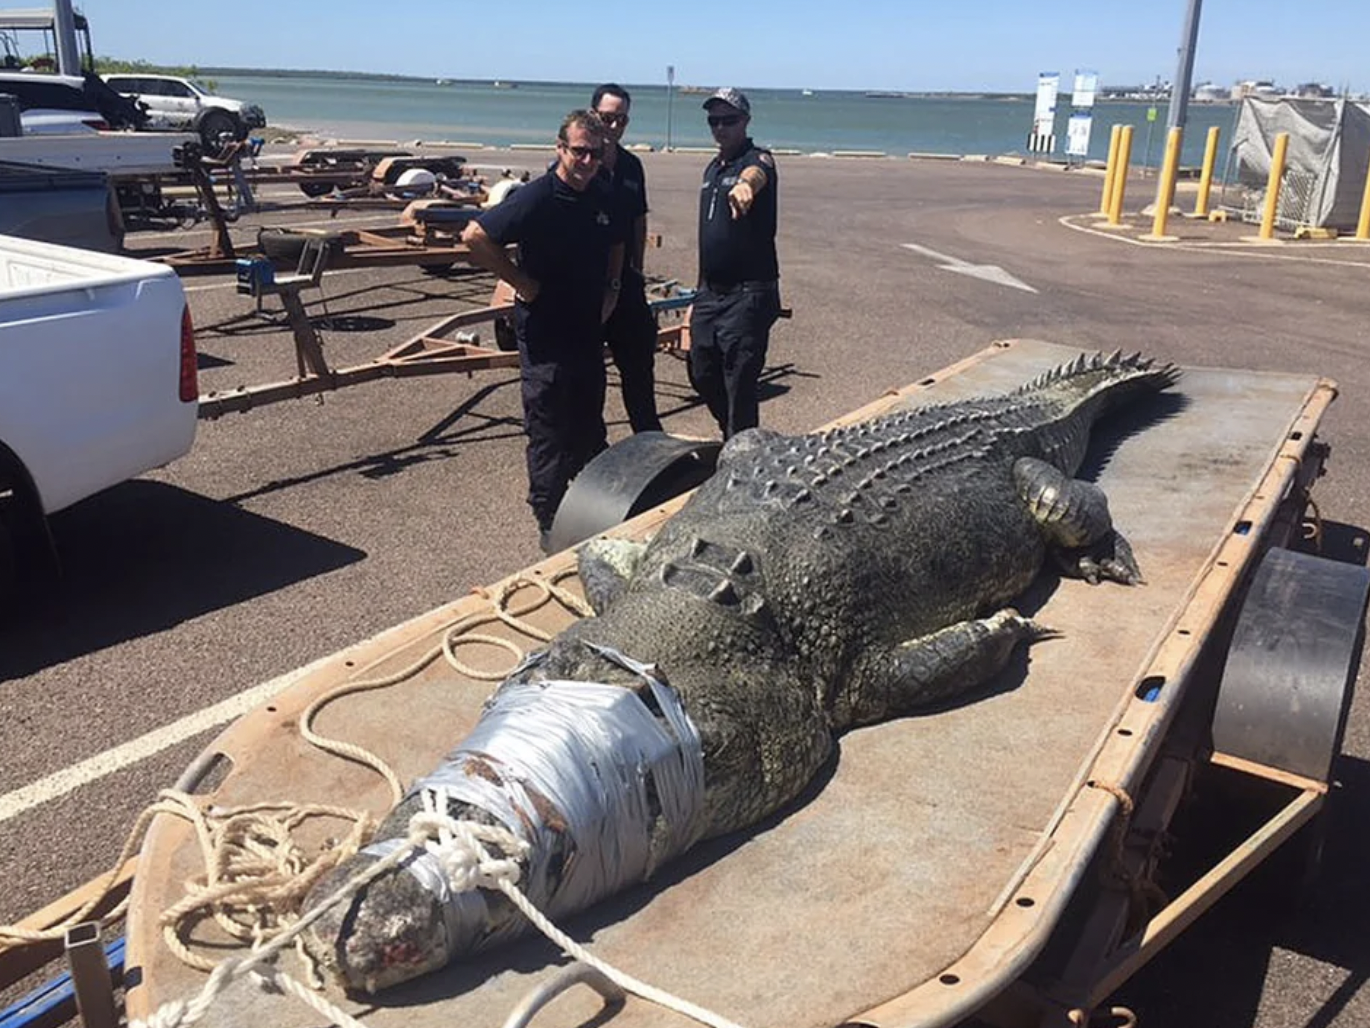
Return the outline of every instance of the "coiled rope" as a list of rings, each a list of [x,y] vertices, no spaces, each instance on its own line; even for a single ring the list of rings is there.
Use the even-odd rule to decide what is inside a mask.
[[[424,808],[411,818],[404,843],[348,880],[305,915],[295,915],[310,889],[329,871],[359,851],[377,827],[370,812],[329,805],[264,802],[233,808],[203,807],[194,795],[166,789],[139,816],[97,895],[59,925],[40,931],[0,925],[0,943],[34,943],[62,938],[67,928],[84,920],[110,890],[122,864],[137,851],[153,819],[162,813],[189,821],[205,861],[204,875],[185,883],[185,896],[159,916],[165,944],[181,962],[210,974],[194,999],[171,1001],[129,1028],[179,1028],[198,1022],[230,984],[244,977],[298,999],[343,1028],[367,1027],[320,994],[324,982],[302,942],[303,934],[316,920],[422,848],[434,853],[456,893],[477,888],[501,891],[544,935],[574,958],[600,971],[623,989],[714,1028],[740,1028],[736,1023],[630,976],[598,958],[557,928],[517,887],[525,843],[501,827],[450,818],[430,793],[424,793]],[[575,572],[569,568],[547,579],[510,578],[500,585],[487,609],[466,615],[443,630],[441,642],[402,669],[382,677],[345,683],[313,701],[298,718],[302,737],[323,751],[371,768],[388,782],[394,805],[403,798],[404,788],[385,760],[357,744],[324,736],[311,727],[320,710],[342,697],[395,685],[412,678],[440,656],[463,676],[480,681],[501,681],[509,671],[483,671],[457,658],[459,646],[492,645],[509,651],[517,664],[526,654],[516,641],[475,630],[498,621],[529,638],[546,643],[553,635],[523,619],[553,600],[581,618],[594,613],[584,601],[558,583]],[[183,937],[192,922],[207,915],[233,939],[251,944],[251,954],[211,961],[195,953]],[[296,839],[299,826],[314,818],[337,818],[350,824],[345,836],[311,857]],[[308,985],[284,973],[272,962],[288,946],[294,949],[306,969]],[[511,608],[511,596],[529,585],[538,591],[529,601]],[[128,897],[101,920],[107,924],[123,916]]]

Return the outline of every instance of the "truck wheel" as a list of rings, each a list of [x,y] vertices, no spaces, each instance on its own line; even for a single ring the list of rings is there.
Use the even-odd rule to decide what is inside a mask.
[[[662,432],[645,432],[632,435],[599,454],[574,478],[556,513],[551,534],[552,553],[566,548],[698,486],[713,474],[722,442],[678,438]]]
[[[309,197],[317,197],[326,195],[334,190],[334,183],[328,182],[321,182],[301,181],[299,184],[300,191]]]
[[[0,511],[0,623],[7,620],[14,611],[19,593],[17,557],[10,532]]]

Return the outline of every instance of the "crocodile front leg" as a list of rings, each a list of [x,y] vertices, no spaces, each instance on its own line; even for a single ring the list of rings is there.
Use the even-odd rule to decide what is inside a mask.
[[[1058,634],[1007,607],[986,618],[963,621],[898,646],[865,661],[858,674],[852,676],[858,687],[847,698],[847,720],[838,706],[836,721],[853,725],[868,724],[913,711],[982,685],[1004,668],[1017,644],[1050,637]]]
[[[1129,585],[1141,583],[1142,575],[1127,541],[1113,526],[1106,496],[1101,489],[1091,483],[1069,478],[1052,464],[1025,456],[1014,463],[1013,472],[1017,492],[1042,532],[1054,559],[1063,572],[1095,584],[1105,579]]]

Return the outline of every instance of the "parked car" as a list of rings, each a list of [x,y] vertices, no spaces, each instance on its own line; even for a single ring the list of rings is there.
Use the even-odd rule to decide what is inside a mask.
[[[22,133],[26,135],[88,133],[109,128],[108,123],[84,91],[81,77],[14,71],[0,72],[0,93],[14,96],[18,102]]]
[[[217,95],[193,80],[174,76],[139,74],[107,74],[103,79],[110,87],[145,107],[149,116],[148,129],[198,132],[207,147],[217,150],[223,136],[242,140],[252,128],[265,127],[266,121],[261,106]]]
[[[0,71],[0,94],[14,96],[18,102],[22,133],[26,135],[84,134],[102,130],[141,127],[148,118],[134,103],[113,90],[98,76],[88,72],[81,75],[63,75],[6,69]]]
[[[18,575],[57,562],[46,517],[100,491],[184,455],[194,442],[198,417],[197,363],[192,324],[179,278],[173,268],[151,262],[0,235],[0,608],[22,602],[25,586]]]
[[[0,234],[108,253],[118,253],[122,246],[124,227],[119,206],[104,172],[0,161]]]

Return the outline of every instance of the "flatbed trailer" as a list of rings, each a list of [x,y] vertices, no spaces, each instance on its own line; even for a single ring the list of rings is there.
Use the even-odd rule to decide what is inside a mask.
[[[1001,1025],[1084,1024],[1121,982],[1322,808],[1357,662],[1366,601],[1366,570],[1316,558],[1305,575],[1302,555],[1282,548],[1305,533],[1307,497],[1327,450],[1315,436],[1336,385],[1314,376],[1188,367],[1177,386],[1096,432],[1089,465],[1140,560],[1147,584],[1131,589],[1043,577],[1019,606],[1062,636],[1036,644],[985,693],[952,708],[847,733],[831,772],[789,810],[752,830],[699,845],[649,883],[591,909],[563,926],[604,961],[748,1028],[914,1028],[979,1020]],[[383,816],[392,792],[372,768],[327,754],[302,738],[300,715],[333,694],[311,723],[315,732],[365,746],[407,782],[428,771],[469,729],[513,657],[579,616],[553,594],[578,591],[570,550],[291,674],[273,699],[220,734],[177,783],[205,811],[269,802],[348,804]],[[693,1022],[635,996],[606,1002],[600,981],[537,936],[363,1000],[328,989],[327,998],[370,1026],[612,1025],[620,1028]],[[206,979],[165,947],[161,916],[182,899],[184,882],[204,873],[203,854],[186,820],[158,815],[139,855],[127,928],[127,1013],[135,1020],[199,992]],[[1174,898],[1145,905],[1158,880],[1159,839],[1197,774],[1235,775],[1272,791],[1272,802],[1244,839]],[[1078,352],[1046,342],[1005,341],[839,420],[845,424],[907,404],[943,402],[1009,390]],[[205,1011],[201,1025],[317,1025],[319,1012],[239,978]],[[192,949],[208,959],[246,954],[207,920],[187,932]],[[611,531],[647,538],[683,501],[677,498]],[[304,824],[300,835],[308,852],[339,832],[337,825]],[[460,661],[441,659],[452,630],[504,640],[450,647]]]

